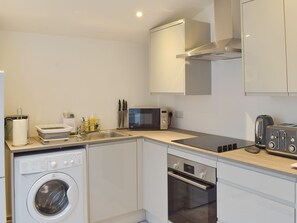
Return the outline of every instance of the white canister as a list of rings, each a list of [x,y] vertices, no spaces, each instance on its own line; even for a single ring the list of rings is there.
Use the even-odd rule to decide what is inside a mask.
[[[27,144],[28,140],[28,119],[15,119],[17,120],[13,120],[13,131],[12,140],[13,146],[23,146]]]

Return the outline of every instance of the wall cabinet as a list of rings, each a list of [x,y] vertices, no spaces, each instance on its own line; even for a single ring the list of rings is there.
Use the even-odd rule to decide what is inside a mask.
[[[297,1],[295,0],[286,0],[284,1],[285,5],[285,11],[286,33],[287,55],[287,62],[288,84],[288,89],[289,93],[291,93],[297,95],[297,61],[296,57],[297,51],[297,45],[296,41],[297,37],[296,20],[297,10]]]
[[[196,21],[182,19],[175,22],[171,23],[155,28],[150,31],[150,93],[157,93],[192,94],[211,94],[211,63],[208,61],[188,60],[176,58],[176,55],[183,53],[187,50],[208,43],[210,40],[210,33],[209,24]]]
[[[286,67],[285,33],[284,20],[284,16],[283,1],[277,0],[271,0],[268,5],[266,0],[253,0],[251,1],[242,1],[241,7],[242,25],[243,60],[243,68],[245,84],[245,93],[287,93]]]
[[[297,68],[295,56],[297,52],[297,43],[296,45],[297,32],[295,26],[295,16],[297,12],[297,3],[293,0],[271,0],[268,5],[266,0],[241,0],[242,39],[243,47],[243,68],[245,88],[246,94],[266,94],[285,95],[297,93]]]
[[[4,154],[5,156],[4,149],[4,101],[4,79],[3,74],[0,70],[0,222],[6,222],[6,216],[5,187],[5,161]]]
[[[136,140],[131,140],[127,141],[123,141],[99,144],[89,146],[88,151],[89,190],[89,199],[90,223],[95,223],[124,214],[132,212],[137,210],[137,145]]]
[[[265,222],[274,223],[284,222],[289,223],[295,223],[295,179],[293,178],[282,176],[274,176],[274,174],[269,172],[262,172],[258,169],[248,169],[250,167],[240,166],[233,164],[218,162],[217,166],[218,176],[217,196],[218,206],[218,216],[219,222],[230,223],[252,223],[261,223]]]
[[[148,140],[144,140],[143,145],[143,207],[147,212],[146,216],[149,223],[167,223],[168,221],[167,186],[167,145],[161,144]]]

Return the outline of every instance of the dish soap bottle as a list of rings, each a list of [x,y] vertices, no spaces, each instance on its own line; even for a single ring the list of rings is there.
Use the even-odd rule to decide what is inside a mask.
[[[91,133],[93,131],[95,131],[96,117],[95,119],[93,113],[90,117],[90,129]]]

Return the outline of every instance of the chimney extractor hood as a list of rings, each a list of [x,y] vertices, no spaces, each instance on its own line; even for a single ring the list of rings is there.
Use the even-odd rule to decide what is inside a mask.
[[[208,44],[203,45],[176,56],[178,58],[184,58],[206,60],[225,60],[232,59],[241,58],[241,50],[240,27],[240,0],[214,0],[215,27],[215,36],[216,41]]]

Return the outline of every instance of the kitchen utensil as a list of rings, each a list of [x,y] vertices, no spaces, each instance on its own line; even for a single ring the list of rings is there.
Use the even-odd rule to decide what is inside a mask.
[[[65,124],[49,124],[45,125],[37,125],[36,127],[38,134],[39,138],[41,139],[43,143],[46,143],[51,141],[64,140],[68,140],[69,138],[70,132],[72,128],[72,127]]]
[[[122,128],[126,128],[127,113],[127,101],[123,100],[123,104],[122,119]]]
[[[122,129],[127,128],[127,117],[128,113],[127,108],[128,108],[127,101],[123,99],[122,102],[120,99],[118,102],[118,129]]]
[[[267,115],[261,115],[257,117],[255,123],[255,143],[257,147],[261,148],[265,148],[266,146],[266,130],[267,126],[275,124],[274,123],[273,119],[271,116]]]
[[[122,107],[121,104],[121,100],[119,100],[118,103],[118,128],[121,128],[122,118],[122,109],[121,111]]]
[[[17,119],[14,119],[12,122],[12,142],[13,146],[23,146],[27,144],[28,142],[28,118],[23,118],[22,112],[22,108],[18,108],[17,111]]]

